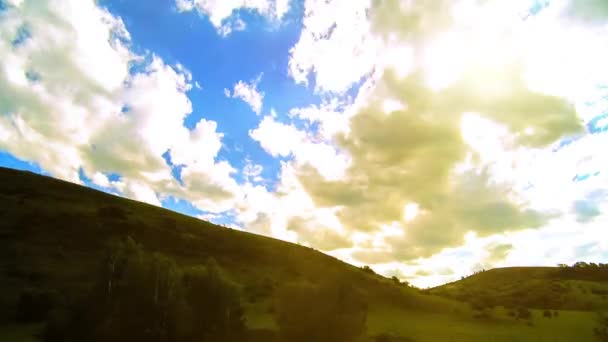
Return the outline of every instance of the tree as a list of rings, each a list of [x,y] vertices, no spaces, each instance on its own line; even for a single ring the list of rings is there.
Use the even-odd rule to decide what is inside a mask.
[[[216,261],[210,258],[205,267],[195,267],[185,270],[184,277],[185,299],[191,307],[192,313],[192,336],[199,341],[240,341],[245,331],[244,313],[240,303],[238,287],[224,276]]]
[[[349,342],[360,341],[364,338],[367,308],[360,294],[348,282],[338,281],[326,281],[321,285],[299,284],[293,284],[284,286],[277,291],[275,307],[276,320],[280,329],[280,335],[283,341],[292,341],[296,342],[310,341],[323,342],[340,341]]]
[[[598,316],[598,324],[596,328],[594,328],[594,332],[596,336],[600,342],[608,342],[608,313],[599,313]]]
[[[360,268],[366,273],[376,275],[375,271],[370,267],[370,266],[366,265]]]
[[[102,262],[98,278],[90,292],[82,298],[70,298],[71,305],[65,308],[56,308],[49,318],[44,336],[46,341],[149,341],[168,342],[237,341],[244,328],[243,315],[236,286],[224,277],[217,263],[210,261],[207,265],[181,270],[173,260],[161,254],[144,252],[142,246],[129,239],[111,245]]]

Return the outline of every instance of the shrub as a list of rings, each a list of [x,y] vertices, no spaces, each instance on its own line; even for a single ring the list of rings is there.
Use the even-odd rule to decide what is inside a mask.
[[[600,342],[608,342],[608,313],[599,313],[597,318],[598,322],[596,328],[594,328],[594,333],[597,338]]]
[[[374,275],[378,275],[376,273],[370,266],[366,265],[360,268],[366,273]]]
[[[517,311],[517,318],[520,319],[528,320],[532,318],[532,312],[528,309],[524,307],[520,307]]]
[[[283,341],[304,342],[304,341],[327,342],[339,341],[348,342],[360,341],[364,338],[365,330],[367,307],[361,296],[349,283],[340,281],[334,282],[328,281],[318,286],[301,284],[292,284],[279,289],[276,294],[275,309],[276,320],[280,329],[280,334]]]
[[[245,330],[244,312],[240,304],[237,285],[226,278],[215,261],[211,258],[204,267],[197,267],[186,270],[184,276],[185,300],[191,306],[192,320],[192,340],[203,341],[241,341]]]
[[[240,305],[238,287],[226,278],[217,264],[211,259],[206,265],[185,269],[178,268],[174,261],[162,255],[144,252],[141,246],[129,238],[126,242],[113,244],[103,261],[95,285],[84,298],[72,299],[70,305],[53,310],[48,318],[44,337],[46,342],[65,341],[149,341],[175,342],[242,341],[244,330],[243,311]]]
[[[485,308],[477,310],[476,309],[473,315],[473,318],[478,319],[488,319],[492,318],[492,313],[491,309]]]
[[[58,301],[58,294],[54,291],[35,289],[26,289],[20,294],[17,306],[16,320],[21,323],[31,323],[42,322],[46,320],[49,312]]]
[[[552,312],[549,310],[544,310],[543,315],[546,318],[552,318]]]
[[[594,288],[591,289],[591,292],[596,295],[600,295],[603,296],[608,295],[608,289],[606,289],[594,287]]]

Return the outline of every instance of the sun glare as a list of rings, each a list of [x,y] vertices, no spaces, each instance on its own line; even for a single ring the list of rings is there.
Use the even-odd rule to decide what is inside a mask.
[[[412,221],[418,216],[419,212],[419,205],[416,203],[409,203],[405,205],[404,210],[404,214],[403,216],[405,221],[408,222]]]

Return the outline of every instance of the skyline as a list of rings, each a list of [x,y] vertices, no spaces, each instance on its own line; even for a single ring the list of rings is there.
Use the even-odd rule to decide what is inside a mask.
[[[368,265],[383,275],[396,276],[422,288],[453,280],[483,268],[517,265],[551,265],[581,261],[608,262],[608,160],[603,148],[608,142],[608,29],[608,3],[599,0],[445,1],[428,2],[280,0],[209,1],[205,0],[156,0],[152,2],[57,0],[53,1],[4,0],[0,2],[0,165],[34,171],[181,212],[222,225],[307,245],[356,265]]]

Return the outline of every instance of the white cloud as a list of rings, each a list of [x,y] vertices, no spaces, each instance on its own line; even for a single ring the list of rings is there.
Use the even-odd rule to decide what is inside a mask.
[[[349,128],[349,121],[350,115],[354,114],[352,110],[340,110],[339,107],[352,107],[348,104],[346,104],[334,97],[330,100],[324,102],[319,105],[314,104],[307,107],[297,108],[292,108],[289,112],[289,117],[296,117],[300,119],[305,120],[311,123],[320,123],[319,134],[323,140],[331,140],[337,133],[347,133]]]
[[[310,76],[314,76],[316,90],[341,93],[347,90],[354,84],[372,71],[376,63],[379,53],[379,42],[370,32],[370,23],[366,14],[371,6],[371,2],[367,0],[358,1],[340,0],[331,1],[317,0],[306,0],[305,5],[305,15],[303,21],[303,27],[299,40],[290,51],[289,74],[297,83],[308,84]]]
[[[99,186],[106,188],[110,187],[110,181],[107,176],[100,172],[95,172],[91,180],[92,180],[93,183]]]
[[[4,11],[0,31],[0,147],[19,158],[36,162],[54,176],[78,183],[81,168],[98,186],[112,187],[127,196],[160,206],[159,196],[174,195],[214,210],[226,210],[237,191],[237,183],[230,177],[234,170],[225,162],[215,162],[223,136],[216,131],[216,123],[202,119],[192,131],[183,126],[184,119],[193,109],[186,94],[191,88],[192,76],[182,65],[170,66],[153,54],[147,62],[129,50],[129,35],[122,21],[96,5],[95,1],[63,0],[52,2],[33,2],[21,7],[10,7]],[[182,187],[173,177],[162,156],[169,149],[175,163],[184,164],[182,178],[189,188]],[[30,34],[17,45],[12,42],[21,27],[25,27]],[[115,173],[122,175],[120,182],[110,182],[104,174]],[[129,74],[129,67],[140,62],[143,72]]]
[[[349,159],[328,142],[319,141],[315,141],[306,133],[298,129],[293,125],[279,122],[269,115],[264,117],[257,128],[249,132],[251,138],[259,142],[263,149],[274,157],[286,157],[293,156],[297,165],[302,166],[308,165],[314,168],[326,179],[338,179],[344,176],[344,174],[350,163]]]
[[[264,96],[264,93],[259,91],[257,88],[263,76],[262,72],[254,79],[249,82],[240,81],[234,85],[232,95],[229,90],[225,88],[224,91],[225,96],[235,98],[239,98],[249,105],[254,112],[259,115],[262,109]]]
[[[607,199],[598,193],[607,180],[601,171],[607,164],[600,147],[606,144],[606,134],[587,135],[554,152],[560,138],[581,131],[581,120],[588,120],[606,111],[605,101],[589,106],[590,99],[607,95],[596,86],[607,78],[608,43],[605,26],[571,20],[557,2],[541,12],[524,20],[522,14],[530,8],[528,2],[491,1],[481,5],[472,1],[404,2],[359,2],[310,0],[305,3],[304,29],[299,40],[290,52],[289,73],[296,82],[306,84],[314,79],[316,91],[340,95],[364,76],[371,75],[353,105],[325,102],[321,105],[290,110],[291,118],[319,124],[318,133],[300,129],[294,140],[273,139],[276,130],[295,137],[293,125],[260,125],[253,137],[271,154],[294,157],[289,163],[319,211],[335,205],[343,209],[337,215],[357,244],[353,250],[343,249],[332,253],[353,262],[364,260],[382,265],[389,259],[406,262],[418,255],[441,254],[444,248],[468,244],[467,229],[480,229],[479,235],[496,238],[495,232],[545,226],[532,231],[550,233],[555,227],[550,213],[561,213],[564,222],[597,226]],[[304,153],[311,144],[328,146],[350,156],[353,161],[335,182],[317,182]],[[435,283],[470,271],[475,263],[500,264],[484,250],[500,251],[502,247],[482,247],[477,258],[462,259],[463,268],[450,271],[428,264],[434,275],[420,282]],[[470,104],[448,115],[451,108],[462,104],[462,90],[468,88],[489,96],[479,113],[470,112]],[[403,219],[403,208],[405,203],[415,203],[420,211],[400,228],[406,235],[385,235],[382,227]],[[443,108],[442,100],[432,100],[433,96],[445,91],[444,101],[450,97],[450,91],[456,91],[455,100]],[[439,213],[441,203],[452,203],[456,212]],[[400,244],[409,237],[422,239],[413,244]],[[443,127],[426,138],[418,133]],[[434,251],[426,253],[419,248],[428,242]],[[432,221],[431,217],[450,217],[449,222]],[[451,263],[450,258],[437,258],[441,264]],[[426,178],[433,182],[415,190]],[[440,196],[424,204],[436,190]],[[395,264],[391,262],[383,271],[395,270]],[[518,94],[510,99],[504,95],[514,91]],[[540,253],[533,263],[543,262]],[[577,174],[585,181],[572,181]],[[463,220],[459,229],[452,223]],[[364,223],[365,218],[374,218],[368,225]],[[436,150],[444,141],[446,149]],[[544,105],[537,108],[535,98]],[[453,158],[449,166],[442,161]],[[408,255],[402,251],[418,250]],[[519,73],[523,79],[513,81]],[[510,70],[516,64],[521,70]],[[523,250],[514,243],[514,250]]]
[[[234,19],[225,23],[220,27],[218,32],[221,36],[225,37],[231,34],[232,32],[237,31],[244,31],[246,28],[246,24],[242,19],[238,18]]]
[[[176,7],[180,12],[196,10],[202,15],[207,16],[212,24],[222,36],[226,36],[235,31],[245,30],[246,23],[239,18],[234,19],[237,11],[242,10],[250,11],[258,14],[273,22],[280,21],[289,9],[289,0],[233,0],[229,1],[211,0],[176,0]]]
[[[236,208],[237,221],[248,231],[271,236],[289,241],[301,243],[325,250],[331,250],[350,245],[348,234],[342,228],[333,209],[320,209],[316,208],[313,201],[303,188],[296,175],[294,167],[289,163],[282,163],[280,178],[276,191],[272,192],[260,185],[246,184],[242,187],[243,196]]]
[[[249,160],[246,160],[246,163],[242,171],[243,174],[246,178],[248,182],[254,182],[254,183],[263,181],[263,178],[261,176],[263,169],[264,169],[262,165],[257,164],[253,163]]]
[[[264,117],[257,128],[249,132],[250,137],[259,142],[263,149],[271,155],[275,157],[279,156],[286,157],[290,155],[305,139],[305,134],[294,126],[275,121],[272,116],[264,116]]]

